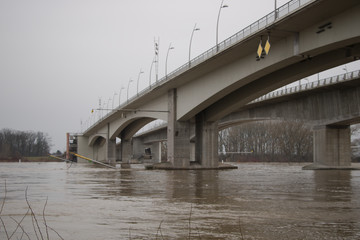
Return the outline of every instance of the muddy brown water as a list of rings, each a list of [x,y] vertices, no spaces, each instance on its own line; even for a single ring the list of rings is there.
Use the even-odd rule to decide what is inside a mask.
[[[91,239],[263,239],[271,240],[288,239],[360,239],[360,171],[331,170],[321,171],[301,171],[302,164],[272,163],[245,163],[237,164],[238,170],[180,171],[167,171],[145,170],[142,165],[134,165],[132,170],[106,169],[90,164],[74,164],[69,168],[70,164],[62,163],[0,163],[0,203],[4,201],[6,179],[6,196],[1,218],[4,224],[0,224],[0,239],[5,239],[14,231],[17,224],[24,217],[21,224],[26,234],[19,227],[11,239],[37,239],[34,229],[38,229],[36,223],[32,222],[30,213],[25,215],[28,209],[25,196],[27,188],[27,199],[36,217],[40,230],[36,230],[39,237],[54,239],[60,239],[57,233],[64,239],[86,240]]]

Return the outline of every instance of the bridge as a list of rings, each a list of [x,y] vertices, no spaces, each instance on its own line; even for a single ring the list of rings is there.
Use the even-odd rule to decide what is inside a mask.
[[[250,102],[280,87],[318,72],[343,64],[360,59],[360,31],[359,27],[360,2],[356,0],[337,1],[333,0],[293,0],[199,56],[193,59],[114,110],[88,128],[83,134],[78,136],[78,152],[88,157],[114,164],[117,158],[129,163],[132,154],[131,139],[136,132],[150,122],[159,119],[167,121],[167,163],[158,166],[159,168],[188,169],[198,168],[207,169],[218,168],[218,138],[219,122],[235,113]],[[258,59],[254,58],[259,47],[265,47],[265,39],[271,43],[271,49],[268,55],[260,53]],[[116,138],[121,138],[121,156],[117,156],[116,145]],[[195,136],[195,150],[192,152],[190,137],[193,128]],[[189,161],[193,157],[195,161]]]
[[[350,136],[349,125],[359,122],[360,112],[360,70],[331,77],[275,91],[265,95],[247,104],[237,111],[227,116],[220,120],[218,125],[220,130],[224,129],[244,123],[255,121],[280,120],[299,120],[307,123],[314,133],[314,152],[319,152],[314,157],[314,164],[305,167],[305,169],[322,168],[351,168]],[[133,157],[137,159],[143,156],[145,147],[151,149],[153,162],[161,162],[161,142],[166,141],[166,126],[164,125],[142,133],[136,134],[133,138]],[[332,153],[333,149],[340,152]],[[194,140],[194,134],[190,139]]]

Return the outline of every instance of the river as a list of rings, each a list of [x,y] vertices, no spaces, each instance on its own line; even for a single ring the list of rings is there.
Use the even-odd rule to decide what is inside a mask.
[[[19,227],[11,239],[36,239],[35,228],[39,237],[54,239],[61,239],[58,234],[64,239],[86,240],[93,239],[263,239],[269,240],[290,239],[360,239],[360,171],[331,170],[313,171],[300,170],[303,164],[265,163],[245,163],[237,164],[238,170],[168,171],[144,170],[142,165],[134,165],[131,170],[117,170],[102,168],[92,164],[40,163],[0,163],[0,205],[5,201],[1,214],[0,231],[0,239],[7,239],[24,216],[21,225],[25,233]],[[28,209],[28,201],[38,223],[32,222],[30,212],[25,216]]]

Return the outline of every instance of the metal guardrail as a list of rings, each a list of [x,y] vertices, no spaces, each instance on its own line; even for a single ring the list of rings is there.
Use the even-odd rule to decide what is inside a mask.
[[[334,76],[331,77],[318,80],[304,84],[303,84],[289,88],[274,91],[262,96],[247,104],[251,104],[268,100],[292,94],[310,90],[326,86],[337,84],[337,83],[349,81],[358,78],[360,78],[360,70],[356,70],[356,71],[351,72]]]
[[[120,105],[92,124],[85,130],[85,132],[105,119],[112,114],[116,112],[136,99],[141,97],[163,83],[167,82],[199,64],[221,52],[230,47],[253,35],[259,31],[265,29],[268,25],[272,24],[276,21],[285,17],[289,14],[303,7],[308,4],[318,0],[291,0],[270,13],[262,18],[251,24],[247,27],[221,42],[216,46],[213,47],[186,63],[181,66],[148,87],[129,99],[127,102]]]

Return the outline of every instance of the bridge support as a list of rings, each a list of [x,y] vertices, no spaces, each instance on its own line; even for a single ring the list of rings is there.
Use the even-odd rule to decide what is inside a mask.
[[[167,158],[171,165],[175,168],[189,168],[190,164],[190,122],[175,122],[172,126],[168,125],[167,154]]]
[[[152,160],[156,162],[161,162],[161,154],[162,148],[161,150],[162,142],[154,142],[154,144],[153,142],[151,146],[152,156]]]
[[[176,114],[176,100],[177,98],[176,93],[176,89],[173,89],[168,92],[168,117],[167,140],[167,154],[168,162],[170,163],[170,167],[177,168],[189,168],[190,164],[190,121],[177,121]]]
[[[122,161],[121,168],[130,168],[130,163],[132,155],[132,151],[131,140],[127,140],[123,139],[121,141],[121,159]]]
[[[196,116],[196,124],[195,128],[196,133],[195,154],[195,159],[197,163],[199,163],[202,168],[217,168],[219,164],[218,165],[219,160],[218,155],[218,126],[217,122],[206,122],[204,111]]]
[[[313,139],[314,145],[314,158],[314,163],[308,166],[306,166],[302,169],[310,170],[323,169],[351,169],[351,149],[350,130],[350,126],[322,126],[314,129]]]
[[[113,140],[107,139],[107,143],[106,141],[107,147],[107,158],[106,158],[108,162],[109,165],[115,166],[116,162],[116,140]]]

